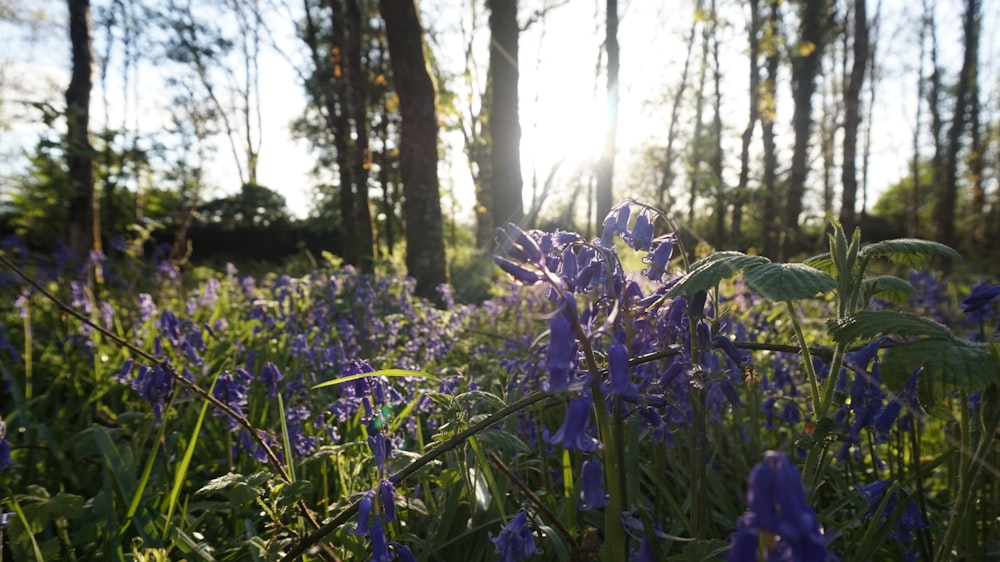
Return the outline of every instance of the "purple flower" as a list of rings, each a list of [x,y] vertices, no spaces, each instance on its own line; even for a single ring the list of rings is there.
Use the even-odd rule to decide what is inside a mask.
[[[354,529],[350,530],[349,533],[358,536],[364,536],[368,534],[369,521],[373,503],[370,495],[366,494],[359,502],[358,507],[358,518]]]
[[[609,395],[619,396],[622,399],[633,403],[638,401],[638,387],[631,381],[628,354],[627,349],[625,345],[616,343],[610,346],[608,353],[609,387]]]
[[[636,250],[649,250],[655,230],[655,226],[645,213],[640,213],[636,218],[632,231],[631,242],[631,247]]]
[[[14,464],[11,457],[11,448],[10,444],[6,439],[6,426],[4,422],[0,420],[0,472],[8,468]]]
[[[603,488],[603,476],[602,467],[600,461],[596,459],[590,459],[583,462],[581,469],[581,488],[580,497],[581,501],[579,507],[581,511],[605,507],[609,502],[609,497]]]
[[[727,562],[758,562],[758,547],[759,541],[758,534],[749,529],[741,528],[732,534],[730,538],[730,549],[727,558]]]
[[[392,454],[392,442],[380,432],[375,431],[368,438],[368,443],[374,457],[374,461],[379,470],[382,470],[385,462]]]
[[[563,315],[555,315],[550,321],[550,340],[547,365],[549,373],[549,392],[555,392],[568,387],[570,376],[570,367],[574,352],[575,339],[571,332],[569,321]]]
[[[382,503],[384,516],[385,521],[392,521],[396,520],[396,513],[394,497],[395,488],[392,482],[387,479],[383,479],[380,483],[378,492],[381,503]]]
[[[666,271],[666,267],[672,256],[673,242],[668,239],[660,242],[642,261],[650,266],[642,270],[642,273],[649,279],[657,282],[661,281]]]
[[[277,384],[284,378],[278,367],[271,362],[266,362],[263,367],[261,377],[268,390],[268,396],[271,398],[275,398],[277,391]]]
[[[623,205],[614,209],[608,214],[603,223],[603,229],[601,237],[601,244],[606,247],[611,247],[613,238],[616,234],[622,234],[626,232],[630,214],[630,209],[628,205]]]
[[[984,281],[980,281],[973,288],[969,296],[964,299],[961,304],[963,310],[966,314],[980,310],[988,306],[1000,297],[1000,284],[989,284]]]
[[[771,559],[788,560],[814,560],[821,561],[835,558],[826,551],[826,543],[816,514],[806,501],[800,473],[782,452],[767,451],[762,462],[754,467],[750,474],[747,495],[749,512],[739,519],[741,529],[748,529],[758,534],[762,532],[770,533],[776,540],[770,548]],[[748,540],[742,536],[741,541]]]
[[[226,371],[217,378],[212,394],[216,398],[227,405],[238,414],[242,415],[243,409],[248,403],[248,385],[251,377],[243,368],[237,368],[234,373]],[[227,424],[231,430],[239,426],[236,421],[227,417]]]
[[[370,559],[373,562],[392,562],[393,558],[389,553],[388,549],[388,545],[383,526],[381,523],[375,523],[370,530],[369,534],[372,550],[372,555]]]
[[[574,449],[586,452],[591,452],[596,448],[599,442],[588,433],[591,411],[593,407],[591,400],[586,397],[575,398],[569,405],[563,424],[553,436],[547,438],[548,442],[554,445],[560,445],[567,449]]]
[[[518,283],[529,286],[539,283],[543,278],[538,272],[530,270],[524,267],[517,262],[501,256],[494,256],[494,262],[504,271],[513,277]]]
[[[503,527],[497,536],[493,537],[492,533],[489,534],[490,539],[495,545],[499,562],[518,562],[540,552],[535,545],[533,533],[528,526],[527,513],[523,509]]]

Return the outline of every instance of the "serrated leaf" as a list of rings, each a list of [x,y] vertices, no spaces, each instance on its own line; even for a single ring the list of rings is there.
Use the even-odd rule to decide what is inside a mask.
[[[865,246],[860,253],[863,258],[884,257],[894,262],[918,269],[924,266],[933,256],[944,256],[959,262],[963,259],[958,252],[941,243],[919,239],[902,238],[878,242]]]
[[[990,352],[989,345],[952,338],[932,338],[908,342],[888,350],[882,359],[880,366],[880,373],[887,387],[892,390],[901,390],[915,369],[922,369],[918,376],[917,385],[920,402],[929,412],[939,411],[947,394],[955,389],[973,392],[983,390],[1000,379],[1000,362]]]
[[[476,434],[476,437],[483,445],[493,449],[500,449],[523,453],[530,453],[531,449],[517,436],[505,431],[494,429],[486,429]]]
[[[734,276],[750,266],[770,263],[767,258],[760,256],[749,256],[740,252],[730,251],[726,252],[718,252],[694,263],[690,272],[667,292],[667,297],[673,297],[683,294],[691,294],[698,291],[711,289],[724,279]]]
[[[916,290],[906,281],[898,277],[886,275],[864,279],[864,291],[866,296],[870,298],[876,296],[900,305],[907,303],[909,298]]]
[[[746,268],[743,272],[743,277],[749,289],[770,300],[777,301],[791,301],[811,297],[831,290],[836,287],[836,280],[829,274],[803,264],[791,263],[767,263]]]
[[[460,405],[476,405],[485,402],[490,402],[494,403],[502,408],[507,406],[503,399],[489,392],[476,390],[477,391],[468,391],[460,394],[455,397],[455,401]]]
[[[258,486],[264,484],[269,478],[268,474],[264,472],[259,472],[249,475],[245,475],[237,473],[230,473],[214,478],[194,493],[201,495],[224,490],[238,484],[254,486]]]
[[[803,262],[804,264],[829,274],[832,276],[837,273],[837,268],[832,255],[830,251],[822,254],[809,258]]]
[[[48,501],[51,515],[64,517],[71,520],[80,518],[83,513],[83,497],[74,494],[64,493],[59,493]]]
[[[910,313],[887,311],[860,311],[845,318],[838,320],[831,320],[828,325],[828,331],[837,343],[848,343],[858,340],[869,340],[880,335],[892,334],[907,337],[918,337],[951,338],[952,334],[949,328],[930,319]]]

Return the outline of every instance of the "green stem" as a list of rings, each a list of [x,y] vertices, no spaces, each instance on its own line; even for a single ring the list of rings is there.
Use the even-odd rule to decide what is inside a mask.
[[[983,430],[974,454],[971,449],[971,423],[969,417],[967,395],[965,391],[961,391],[961,425],[962,433],[961,440],[959,480],[959,492],[952,510],[944,538],[939,543],[934,559],[941,562],[952,559],[951,552],[958,535],[964,526],[964,519],[972,501],[973,486],[992,446],[997,432],[1000,427],[1000,403],[997,385],[993,386],[983,392],[983,401],[981,407]]]
[[[818,379],[812,361],[812,354],[806,342],[805,336],[798,318],[797,313],[791,301],[785,301],[786,305],[799,348],[803,358],[804,367],[810,387],[814,419],[819,419],[818,412],[819,405],[821,404],[821,397]]]

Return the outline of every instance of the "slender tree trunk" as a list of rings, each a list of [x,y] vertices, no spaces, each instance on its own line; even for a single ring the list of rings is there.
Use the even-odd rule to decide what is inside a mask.
[[[704,135],[704,127],[703,118],[705,99],[705,88],[708,65],[710,30],[707,22],[703,22],[702,34],[701,57],[698,82],[696,91],[693,138],[689,146],[688,175],[689,195],[687,221],[692,226],[695,221],[697,199],[699,194],[701,181],[701,166],[703,159],[702,139]]]
[[[761,84],[759,64],[760,50],[760,40],[759,35],[761,30],[760,13],[760,0],[749,0],[750,14],[750,19],[748,31],[749,43],[749,116],[747,125],[743,132],[741,140],[740,167],[738,184],[733,199],[733,204],[731,228],[729,245],[733,247],[740,245],[742,238],[742,231],[743,207],[746,197],[746,192],[748,188],[750,163],[749,152],[754,130],[759,119],[760,91]]]
[[[502,227],[509,222],[520,223],[524,216],[522,192],[523,186],[520,158],[521,131],[518,108],[519,104],[518,88],[519,78],[517,0],[489,0],[491,41],[489,69],[490,106],[488,124],[490,139],[492,198],[492,217],[494,225]]]
[[[92,88],[93,58],[91,39],[91,21],[89,0],[68,0],[70,41],[72,52],[71,80],[66,92],[67,142],[67,162],[69,179],[73,186],[73,194],[69,202],[68,237],[70,248],[80,256],[86,257],[92,249],[100,249],[100,217],[98,203],[95,193],[93,150],[90,139],[89,122],[90,97]]]
[[[941,80],[941,69],[939,65],[936,26],[936,3],[932,1],[928,3],[925,0],[924,9],[926,29],[930,31],[930,57],[931,69],[928,105],[931,121],[931,132],[933,144],[933,150],[931,166],[932,170],[931,176],[935,202],[945,182],[945,158],[944,121],[941,104],[943,86]],[[934,230],[939,229],[935,223]]]
[[[921,160],[920,151],[923,122],[923,107],[925,100],[926,90],[924,69],[926,50],[928,19],[927,15],[928,11],[926,0],[924,0],[924,14],[920,27],[917,91],[917,102],[913,140],[913,153],[911,165],[912,187],[911,193],[907,194],[905,205],[906,234],[910,237],[918,237],[918,219],[920,207],[918,203],[922,189],[921,180]]]
[[[970,124],[970,151],[968,159],[968,166],[972,190],[972,209],[970,241],[973,248],[980,250],[985,249],[986,197],[983,174],[985,165],[984,161],[980,109],[978,71],[978,61],[974,61],[970,79],[970,110],[969,114]]]
[[[721,80],[722,76],[719,55],[718,20],[715,0],[712,0],[712,47],[714,94],[712,134],[714,142],[711,165],[712,175],[715,191],[715,244],[722,246],[726,243],[726,213],[728,205],[726,189],[723,177],[722,123],[721,108],[722,97],[721,92]]]
[[[350,117],[352,79],[350,77],[349,63],[347,59],[348,47],[345,0],[334,0],[330,3],[332,8],[329,63],[332,67],[331,72],[333,95],[327,94],[328,102],[328,111],[332,111],[331,116],[337,167],[339,179],[338,194],[339,210],[344,242],[341,246],[345,263],[361,267],[364,260],[364,251],[359,243],[361,235],[360,226],[357,221],[355,189],[354,164]]]
[[[349,88],[349,107],[353,122],[353,149],[351,156],[353,202],[352,217],[358,235],[357,242],[361,272],[373,273],[375,252],[372,230],[372,223],[368,192],[368,186],[370,162],[367,96],[367,78],[362,65],[362,50],[363,22],[358,0],[346,0],[347,62],[347,73]]]
[[[606,109],[605,135],[600,159],[597,166],[596,203],[597,222],[601,221],[610,211],[613,204],[613,187],[612,183],[615,155],[619,97],[619,63],[620,56],[618,38],[618,7],[617,0],[606,0],[606,40],[607,62]]]
[[[946,157],[945,184],[939,192],[935,208],[935,219],[940,242],[955,246],[957,241],[955,220],[956,206],[958,195],[958,162],[962,135],[965,129],[972,81],[975,76],[978,54],[978,26],[980,10],[979,0],[967,0],[963,26],[965,42],[963,63],[956,90],[954,113],[948,136],[948,151]]]
[[[862,197],[859,224],[864,225],[867,220],[869,204],[869,186],[873,124],[873,118],[879,79],[877,53],[878,55],[878,38],[880,34],[880,25],[882,9],[882,0],[877,0],[875,11],[870,27],[869,36],[868,90],[869,95],[867,107],[868,117],[864,130],[864,143],[862,151],[862,162],[861,185]]]
[[[381,0],[380,8],[385,24],[394,82],[399,100],[401,117],[400,164],[404,195],[403,210],[407,251],[406,262],[409,275],[416,279],[416,295],[440,302],[437,286],[447,282],[442,219],[437,171],[438,161],[436,104],[434,86],[424,56],[422,31],[414,0]]]
[[[815,91],[815,79],[820,69],[829,17],[829,0],[803,0],[800,12],[800,33],[799,44],[795,48],[797,54],[792,57],[792,68],[793,126],[795,137],[786,197],[784,220],[787,233],[779,257],[783,259],[786,254],[797,250],[801,237],[800,216],[803,210],[803,202],[808,174],[808,161],[812,124],[812,98]]]
[[[857,160],[857,144],[859,127],[861,119],[860,98],[868,62],[869,37],[866,4],[866,0],[854,0],[852,62],[850,74],[847,80],[844,96],[844,124],[842,181],[843,185],[840,220],[845,232],[852,232],[857,225],[856,210],[856,198],[858,183],[856,164]]]
[[[762,96],[766,101],[762,106],[760,117],[762,126],[763,164],[762,186],[764,193],[762,224],[763,224],[762,240],[763,254],[768,257],[777,258],[780,252],[780,247],[783,234],[782,216],[779,205],[780,193],[777,183],[777,159],[774,128],[776,116],[776,87],[779,63],[779,53],[776,44],[779,31],[781,0],[770,0],[770,11],[767,29],[770,44],[765,62],[766,75],[762,90]]]
[[[667,144],[662,167],[662,172],[658,196],[658,204],[660,208],[667,212],[671,211],[672,204],[670,192],[675,177],[672,166],[677,158],[674,148],[677,136],[677,129],[680,119],[680,110],[688,84],[688,77],[695,41],[698,19],[692,15],[692,23],[688,34],[686,55],[680,78],[680,83],[673,97],[670,122],[668,127]],[[702,8],[702,0],[698,0],[696,11]]]

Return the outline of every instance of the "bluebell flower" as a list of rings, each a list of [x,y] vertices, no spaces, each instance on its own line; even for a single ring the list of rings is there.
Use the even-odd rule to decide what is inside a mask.
[[[540,283],[544,277],[536,271],[526,268],[517,262],[502,256],[493,256],[494,262],[504,271],[510,275],[520,284],[528,286],[534,285]]]
[[[153,366],[141,365],[134,377],[129,377],[134,365],[133,361],[128,359],[116,377],[119,382],[127,384],[143,398],[151,403],[156,421],[161,422],[164,405],[173,390],[174,381],[169,371],[159,364]]]
[[[652,281],[660,282],[666,272],[666,268],[672,256],[673,248],[674,245],[672,240],[666,239],[660,242],[652,251],[643,258],[643,262],[649,266],[642,270],[642,274]]]
[[[261,377],[262,382],[264,383],[268,391],[269,398],[275,398],[277,393],[277,384],[284,379],[284,378],[278,367],[273,362],[266,362],[263,367]]]
[[[600,461],[596,459],[589,459],[583,462],[581,469],[581,483],[580,502],[579,509],[583,511],[606,506],[609,502],[609,497],[603,487],[603,473]]]
[[[730,540],[730,549],[727,556],[727,562],[758,562],[759,546],[759,537],[757,533],[750,529],[746,528],[740,528],[731,535]]]
[[[655,226],[644,211],[637,216],[632,230],[631,241],[631,247],[636,250],[649,250],[655,231]]]
[[[630,214],[630,207],[627,205],[622,205],[611,210],[603,222],[603,228],[601,238],[601,244],[606,247],[611,247],[614,236],[626,233]]]
[[[348,532],[351,534],[358,536],[364,536],[368,534],[370,517],[373,505],[371,495],[366,493],[360,500],[358,506],[358,511],[357,522],[354,528]]]
[[[385,521],[392,521],[396,520],[396,514],[394,494],[395,490],[393,483],[387,479],[381,479],[379,486],[379,496],[383,509],[384,517]]]
[[[575,339],[572,333],[569,321],[563,315],[557,315],[552,317],[549,324],[550,328],[550,341],[548,351],[547,366],[549,374],[549,391],[554,392],[564,389],[568,386],[570,379],[570,367],[574,352]]]
[[[921,513],[915,499],[911,496],[906,500],[907,504],[897,523],[896,528],[889,532],[889,537],[901,541],[907,546],[913,543],[916,530],[926,528],[930,526]],[[869,507],[868,511],[864,514],[862,520],[867,521],[871,519],[884,499],[886,494],[892,487],[890,482],[886,480],[878,480],[868,484],[858,485],[853,488],[860,493]],[[880,521],[884,521],[892,515],[902,494],[901,490],[892,490],[891,494],[885,505],[880,517]]]
[[[243,368],[237,368],[234,372],[226,371],[219,375],[212,391],[213,396],[231,408],[236,413],[242,416],[244,408],[248,405],[248,386],[252,377]],[[232,431],[238,427],[238,423],[227,415],[226,420],[227,425]],[[221,411],[216,414],[223,415]]]
[[[396,542],[390,542],[389,547],[395,552],[396,556],[400,562],[416,562],[416,559],[410,549],[406,546]]]
[[[533,555],[541,552],[535,545],[534,536],[528,524],[527,513],[523,509],[500,530],[496,537],[489,533],[490,540],[494,543],[499,562],[517,562],[528,558]]]
[[[371,528],[369,534],[372,550],[371,562],[392,562],[394,558],[390,554],[388,550],[388,544],[382,523],[374,523]]]
[[[376,466],[381,471],[386,460],[392,457],[392,442],[382,433],[369,428],[375,432],[370,434],[367,441],[372,452]]]
[[[0,419],[0,472],[8,468],[14,464],[11,457],[11,445],[6,439],[6,424]]]
[[[599,442],[588,433],[591,412],[593,407],[592,401],[586,397],[579,397],[570,402],[563,424],[553,436],[547,438],[548,442],[554,445],[559,445],[567,449],[573,449],[585,452],[591,452],[596,448]]]
[[[1000,297],[1000,284],[990,284],[984,281],[980,281],[973,288],[970,294],[962,301],[961,306],[966,314],[981,310],[993,303]]]
[[[631,380],[628,353],[627,349],[625,345],[616,343],[610,346],[608,353],[609,389],[609,394],[630,402],[637,402],[639,397],[637,386]]]
[[[752,469],[749,479],[747,497],[749,512],[740,518],[738,527],[758,533],[770,533],[775,540],[771,542],[769,555],[770,559],[785,560],[819,561],[835,559],[826,549],[826,543],[818,517],[806,501],[800,473],[783,453],[768,450],[764,455],[764,459]]]

